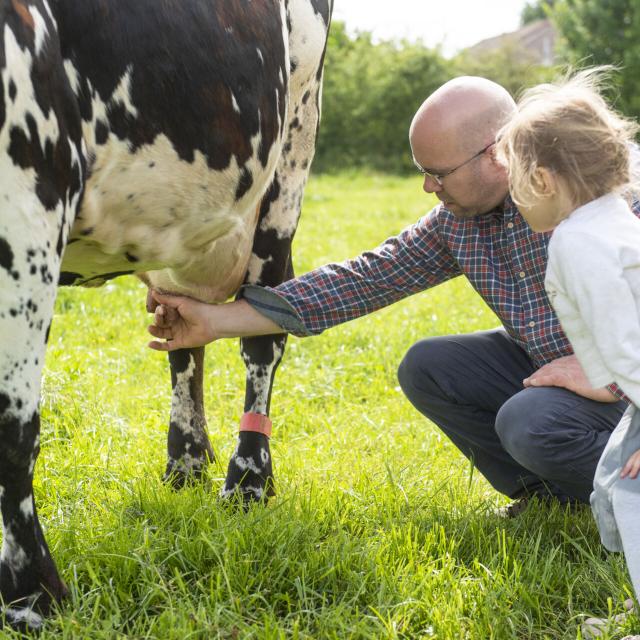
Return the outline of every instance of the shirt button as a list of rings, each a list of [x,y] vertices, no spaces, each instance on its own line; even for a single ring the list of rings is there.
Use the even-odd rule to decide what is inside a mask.
[[[512,229],[514,227],[514,223],[510,222],[507,224],[507,228],[510,229]]]
[[[519,272],[519,277],[523,279],[524,279],[526,275],[524,271],[520,271],[522,272]]]
[[[530,321],[528,324],[528,326],[532,328],[535,327],[536,323],[534,321]]]

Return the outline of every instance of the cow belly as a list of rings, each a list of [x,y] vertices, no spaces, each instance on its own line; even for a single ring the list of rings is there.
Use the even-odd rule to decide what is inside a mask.
[[[233,294],[242,282],[250,255],[256,223],[256,210],[266,183],[272,177],[274,161],[268,162],[267,167],[252,166],[253,185],[238,199],[237,188],[240,170],[233,158],[226,169],[218,172],[209,168],[205,159],[197,154],[193,162],[185,162],[179,158],[167,138],[159,135],[152,145],[146,145],[132,154],[125,144],[113,139],[98,150],[80,209],[64,256],[62,272],[79,275],[74,284],[96,287],[115,274],[128,273],[147,274],[142,278],[151,286],[167,291],[185,294],[210,302],[223,301]]]

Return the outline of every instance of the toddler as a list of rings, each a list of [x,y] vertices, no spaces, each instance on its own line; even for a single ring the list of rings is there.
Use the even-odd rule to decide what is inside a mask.
[[[512,120],[498,133],[497,152],[508,169],[512,197],[533,231],[553,233],[549,244],[545,288],[578,359],[594,388],[616,382],[632,402],[604,450],[596,471],[591,503],[604,546],[610,550],[624,552],[636,597],[640,597],[640,412],[637,408],[640,403],[640,222],[631,211],[622,194],[631,192],[633,185],[633,153],[638,153],[633,142],[637,126],[608,107],[599,90],[603,68],[584,71],[558,85],[541,85],[525,93]]]

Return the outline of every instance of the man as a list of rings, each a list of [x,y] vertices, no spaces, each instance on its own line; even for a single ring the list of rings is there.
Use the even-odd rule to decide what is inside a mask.
[[[415,163],[424,176],[424,190],[437,196],[441,204],[396,237],[354,259],[321,267],[272,289],[245,287],[242,300],[216,307],[155,294],[159,304],[151,334],[168,342],[153,341],[152,348],[167,350],[204,343],[222,337],[275,333],[284,330],[300,336],[312,335],[463,274],[503,322],[504,328],[471,334],[424,339],[411,347],[400,365],[398,376],[405,395],[421,413],[434,422],[475,465],[495,489],[515,500],[507,515],[518,515],[531,496],[563,502],[588,502],[597,462],[626,405],[617,387],[595,389],[590,386],[549,304],[543,285],[549,234],[536,234],[528,227],[509,196],[507,171],[494,158],[494,137],[516,108],[512,98],[501,86],[482,78],[462,77],[446,83],[423,103],[411,123],[410,141]]]

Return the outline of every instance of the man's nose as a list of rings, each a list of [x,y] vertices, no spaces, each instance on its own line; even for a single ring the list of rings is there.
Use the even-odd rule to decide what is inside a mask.
[[[423,190],[429,194],[438,192],[442,190],[442,186],[436,179],[429,175],[424,175]]]

